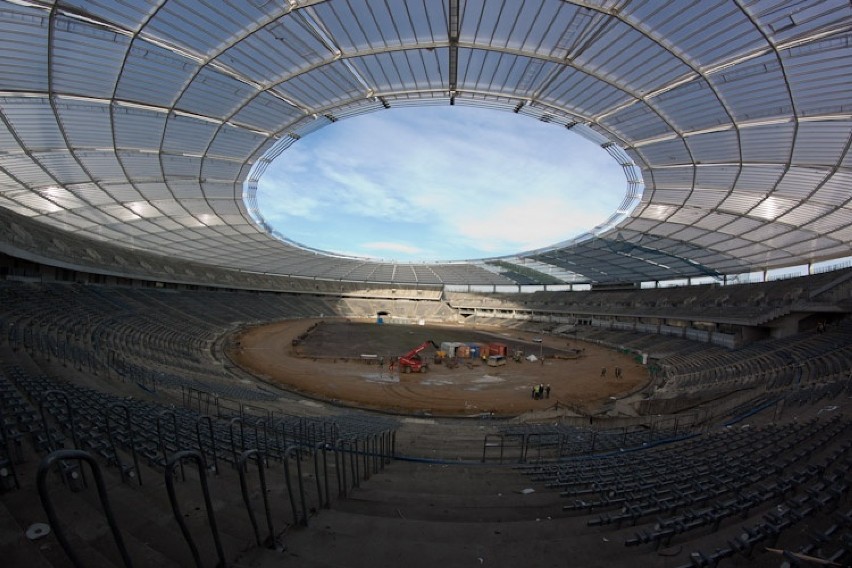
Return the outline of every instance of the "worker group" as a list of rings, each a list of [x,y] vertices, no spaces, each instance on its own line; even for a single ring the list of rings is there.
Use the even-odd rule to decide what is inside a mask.
[[[551,386],[549,385],[540,384],[532,387],[532,395],[531,395],[533,399],[550,399]]]

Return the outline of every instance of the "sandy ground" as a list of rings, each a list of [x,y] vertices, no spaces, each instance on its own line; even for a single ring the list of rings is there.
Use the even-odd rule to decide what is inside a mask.
[[[541,346],[531,340],[538,336],[514,330],[449,327],[432,327],[325,321],[316,326],[317,320],[299,320],[274,323],[245,330],[236,340],[228,354],[234,362],[263,380],[311,397],[352,406],[402,413],[453,416],[491,412],[499,416],[516,415],[526,411],[548,409],[558,404],[584,414],[596,414],[613,397],[623,396],[644,386],[649,379],[647,370],[631,356],[573,339],[543,336]],[[476,360],[465,360],[456,368],[430,363],[428,373],[401,374],[389,370],[388,361],[429,339],[436,341],[458,341],[463,337],[468,341],[500,341],[533,355],[544,354],[544,360],[515,362],[510,359],[504,367],[490,367]],[[552,390],[548,399],[534,400],[530,394],[535,384],[549,384]],[[385,357],[385,364],[361,362],[361,353]],[[569,349],[583,349],[583,356],[577,359],[559,359],[554,356],[569,354]],[[422,353],[427,361],[432,360],[435,351],[431,347]],[[292,340],[307,332],[307,336],[295,347]],[[615,366],[622,368],[622,378],[615,378]],[[607,376],[600,376],[604,367]]]

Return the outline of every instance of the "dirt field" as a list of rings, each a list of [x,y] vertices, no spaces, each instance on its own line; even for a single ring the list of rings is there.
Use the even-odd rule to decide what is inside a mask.
[[[635,391],[649,381],[646,369],[631,356],[580,341],[544,336],[541,344],[532,341],[535,335],[517,331],[474,329],[458,327],[413,326],[337,321],[298,320],[276,323],[249,329],[239,336],[229,354],[234,362],[264,380],[312,397],[358,407],[419,415],[467,416],[491,412],[499,416],[512,416],[526,411],[548,409],[558,404],[585,414],[596,414],[611,399]],[[544,355],[544,360],[515,362],[510,359],[504,367],[490,367],[477,360],[464,360],[456,369],[430,363],[428,373],[402,374],[390,371],[388,362],[429,339],[439,344],[444,341],[487,342],[498,341],[509,344],[510,349],[523,349],[526,355]],[[551,390],[549,399],[533,400],[532,387],[537,384],[550,384]],[[583,349],[583,355],[577,359],[560,359],[555,357],[568,355],[571,349]],[[431,362],[435,351],[431,346],[420,355]],[[377,359],[369,363],[361,360],[361,354],[375,355]],[[622,378],[615,378],[615,366],[622,368]],[[304,338],[295,347],[292,340],[306,333]],[[600,376],[604,367],[607,376]]]

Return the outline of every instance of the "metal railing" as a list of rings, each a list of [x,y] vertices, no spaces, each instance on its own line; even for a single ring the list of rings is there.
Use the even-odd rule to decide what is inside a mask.
[[[67,538],[47,488],[47,475],[54,464],[69,461],[85,461],[90,466],[97,490],[100,502],[118,550],[126,567],[131,568],[132,564],[129,554],[124,543],[108,498],[106,487],[99,465],[92,455],[80,450],[57,450],[50,453],[40,462],[37,473],[37,486],[42,505],[58,541],[74,566],[80,568],[85,566],[70,544]]]
[[[293,445],[288,447],[285,451],[283,465],[286,485],[295,523],[308,527],[308,521],[305,491],[302,474],[301,459],[301,447]],[[293,492],[289,463],[290,458],[294,453],[296,457],[295,461],[297,468],[297,476],[301,507],[301,515],[298,510]]]
[[[202,440],[201,427],[202,429],[202,423],[206,423],[210,441],[210,450],[213,460],[213,470],[218,476],[219,472],[218,459],[216,449],[216,439],[212,419],[208,414],[197,418],[195,426],[196,430],[196,438],[198,446],[198,449],[206,459],[205,445]]]
[[[20,485],[15,466],[15,457],[10,446],[8,438],[6,434],[5,421],[2,409],[2,405],[0,405],[0,448],[5,454],[9,469],[8,473],[3,471],[4,467],[0,466],[0,478],[5,478],[7,475],[11,477],[12,482],[15,489],[20,489]],[[0,479],[5,488],[6,484],[5,480]]]
[[[206,475],[207,470],[205,460],[201,453],[195,450],[185,450],[174,453],[167,461],[165,467],[165,480],[168,494],[174,516],[189,547],[195,563],[198,568],[203,568],[198,548],[184,520],[178,502],[174,484],[174,470],[183,460],[188,459],[195,462],[198,470],[199,482],[201,487],[210,529],[219,561],[218,567],[225,568],[226,562],[216,521]]]
[[[117,466],[120,469],[122,480],[126,482],[128,478],[136,477],[139,485],[143,483],[136,450],[130,411],[126,405],[119,403],[114,403],[106,409],[104,418],[106,426],[108,440]],[[122,410],[124,413],[129,444],[133,462],[133,469],[123,463],[115,443],[110,419],[115,410]]]
[[[63,448],[54,446],[54,441],[45,409],[45,405],[51,397],[62,399],[65,404],[67,415],[67,421],[70,427],[74,449],[79,450],[80,448],[72,406],[69,398],[63,390],[51,389],[44,392],[39,400],[39,412],[41,417],[47,453]],[[59,466],[63,482],[74,491],[78,491],[87,485],[83,470],[79,468],[79,464],[73,465],[61,460]]]
[[[250,449],[243,452],[239,457],[238,466],[242,496],[252,527],[257,545],[269,548],[274,548],[276,544],[271,511],[269,503],[266,479],[264,471],[266,459],[266,455],[258,449]],[[260,491],[263,501],[268,532],[266,538],[262,540],[249,495],[246,477],[247,473],[247,461],[253,457],[257,465],[260,485]]]
[[[168,460],[169,454],[166,439],[163,432],[163,420],[171,416],[172,431],[174,438],[175,450],[179,449],[179,438],[180,434],[176,414],[169,410],[165,410],[158,415],[156,424],[157,428],[158,444],[163,455],[162,462],[164,466]],[[180,463],[181,479],[186,480],[184,468],[182,463]]]

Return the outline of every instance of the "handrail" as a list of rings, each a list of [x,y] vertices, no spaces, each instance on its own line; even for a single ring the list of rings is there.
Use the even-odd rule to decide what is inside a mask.
[[[0,444],[2,444],[2,448],[8,458],[12,479],[16,489],[20,489],[20,485],[14,463],[15,459],[12,453],[6,433],[5,424],[5,418],[4,420],[2,405],[0,405]]]
[[[373,451],[371,455],[372,473],[377,474],[379,470],[379,460],[383,459],[381,453],[382,447],[381,443],[381,439],[384,435],[384,431],[379,433],[372,436],[373,444]]]
[[[139,485],[142,486],[142,477],[138,461],[133,434],[133,430],[129,408],[125,405],[121,403],[115,403],[106,408],[105,414],[105,420],[108,438],[117,464],[121,473],[122,481],[125,481],[128,476],[122,463],[113,439],[110,423],[110,418],[114,409],[120,409],[124,410],[126,423],[130,440],[130,447],[136,475]]]
[[[351,442],[353,446],[353,449],[350,453],[350,468],[352,475],[353,488],[357,488],[360,487],[360,475],[358,463],[359,446],[358,445],[359,440],[356,436]]]
[[[215,473],[218,475],[219,471],[216,449],[216,443],[213,426],[212,418],[208,415],[197,417],[196,424],[196,435],[199,453],[200,451],[203,457],[205,454],[201,434],[200,424],[205,421],[208,426],[211,443],[211,451],[213,459],[213,465]]]
[[[287,426],[286,422],[282,420],[279,424],[280,424],[281,436],[281,442],[278,448],[279,458],[283,461],[285,458],[284,451],[281,450],[283,447],[285,451],[288,446],[287,443],[287,435],[286,430]]]
[[[37,472],[37,487],[44,510],[60,544],[75,567],[82,568],[84,566],[71,546],[65,535],[52,502],[47,491],[46,476],[55,462],[75,460],[87,462],[91,468],[97,489],[100,502],[119,552],[126,567],[132,568],[131,560],[122,538],[109,501],[105,483],[98,463],[88,452],[76,450],[57,450],[49,454],[40,462]]]
[[[331,448],[330,444],[324,441],[316,443],[314,450],[314,469],[318,495],[319,504],[324,508],[330,508],[330,498],[328,474],[328,467],[327,450]],[[323,471],[325,495],[325,500],[323,500],[323,493],[319,477],[319,465],[318,461],[319,450],[322,450],[323,460]]]
[[[379,462],[379,469],[384,471],[385,465],[390,463],[391,453],[390,448],[391,434],[391,430],[385,430],[382,434],[382,454],[381,459]]]
[[[240,456],[238,466],[242,496],[255,536],[256,542],[258,546],[262,545],[260,534],[252,506],[250,501],[246,479],[247,462],[249,458],[253,456],[257,462],[261,493],[265,510],[268,534],[263,543],[267,548],[275,548],[275,536],[270,506],[269,505],[267,487],[264,469],[265,453],[255,448],[244,451]]]
[[[376,436],[372,435],[369,435],[364,438],[364,452],[362,466],[363,464],[363,478],[365,481],[369,479],[370,475],[369,467],[372,456],[370,449],[370,441]]]
[[[286,449],[283,463],[286,483],[289,497],[294,517],[294,522],[298,523],[304,526],[308,526],[306,499],[302,474],[300,454],[301,448],[295,444]],[[298,513],[296,504],[292,489],[289,461],[290,455],[295,452],[296,454],[297,475],[302,511],[301,518]]]
[[[345,462],[341,464],[342,458],[341,460],[342,451],[345,440],[341,439],[338,439],[335,444],[335,449],[334,455],[335,461],[335,469],[338,487],[338,498],[345,498],[347,494],[347,484],[345,466]]]
[[[57,389],[50,389],[42,393],[39,403],[39,410],[46,439],[48,453],[54,451],[53,440],[50,432],[50,428],[45,411],[45,404],[50,396],[59,397],[64,401],[68,415],[74,449],[81,449],[79,444],[73,410],[69,397],[64,391]],[[76,474],[79,470],[79,477],[84,487],[87,487],[87,482],[82,469],[70,467],[62,463],[60,464],[63,482],[67,484],[74,489],[72,483],[76,484]],[[79,485],[75,485],[76,489],[80,489]]]
[[[395,433],[392,429],[383,430],[379,435],[379,445],[378,470],[383,471],[385,467],[385,465],[390,463],[393,457],[393,440]]]
[[[385,466],[390,464],[395,455],[395,438],[396,434],[395,430],[390,430],[390,429],[386,431],[386,437],[387,441],[384,447],[385,451],[383,457],[381,465],[381,469],[384,470]]]
[[[304,445],[310,446],[314,442],[318,441],[322,437],[318,434],[319,426],[316,422],[312,422],[309,433],[309,436],[301,442],[303,446]],[[324,432],[323,430],[322,436],[324,439]],[[324,431],[324,425],[323,426]]]
[[[499,464],[503,463],[504,452],[504,448],[505,442],[503,434],[486,433],[484,437],[483,444],[483,450],[481,462],[485,463],[486,459],[486,449],[495,445],[493,442],[489,443],[489,437],[495,437],[499,438],[499,447],[500,449]]]
[[[323,441],[335,440],[340,437],[339,429],[339,425],[335,422],[323,421],[322,425],[323,427]]]
[[[50,395],[58,396],[64,400],[68,414],[74,449],[80,449],[79,441],[76,429],[73,410],[69,397],[64,391],[57,389],[51,389],[42,393],[39,405],[40,412],[48,439],[49,451],[52,451],[50,438],[46,418],[44,411],[44,404]]]
[[[225,568],[226,562],[217,526],[207,481],[205,460],[202,454],[195,450],[184,450],[172,454],[166,462],[165,471],[165,480],[168,494],[174,516],[189,547],[197,568],[203,568],[197,547],[184,520],[178,504],[174,486],[174,468],[185,459],[190,459],[196,463],[209,524],[219,561],[216,568]]]
[[[349,491],[347,475],[346,453],[348,453],[349,459],[349,467],[352,480],[352,488],[359,487],[357,460],[357,440],[347,439],[339,439],[336,444],[335,459],[338,481],[339,496],[345,498]],[[341,456],[339,460],[338,456]]]
[[[48,454],[54,450],[52,442],[52,438],[50,432],[50,427],[47,420],[46,415],[44,411],[44,404],[46,396],[42,396],[39,402],[39,410],[42,421],[42,425],[46,438],[47,450]]]
[[[545,434],[538,432],[530,432],[525,435],[523,456],[520,463],[527,463],[529,454],[529,450],[532,445],[532,440],[535,439],[537,443],[536,447],[538,451],[538,454],[536,459],[536,463],[540,463],[542,459],[542,449],[544,437]]]
[[[172,419],[172,425],[175,441],[175,449],[178,450],[180,449],[177,442],[179,435],[179,433],[176,414],[170,410],[163,410],[157,417],[156,425],[159,445],[163,454],[163,463],[165,464],[168,458],[168,450],[163,436],[162,427],[162,419],[170,415]],[[181,477],[184,482],[186,479],[182,462],[180,465]]]
[[[262,452],[268,457],[270,454],[269,441],[267,419],[263,418],[256,421],[254,425],[255,431],[255,443],[258,448],[260,448],[260,438],[258,429],[258,425],[262,426],[263,438],[263,447]]]
[[[242,417],[235,417],[229,420],[229,430],[231,450],[233,462],[236,466],[238,459],[238,455],[234,440],[234,426],[237,422],[240,426],[240,451],[245,451],[244,424]]]
[[[566,453],[566,447],[570,441],[569,436],[567,433],[560,432],[558,436],[558,444],[557,459],[561,459]]]

